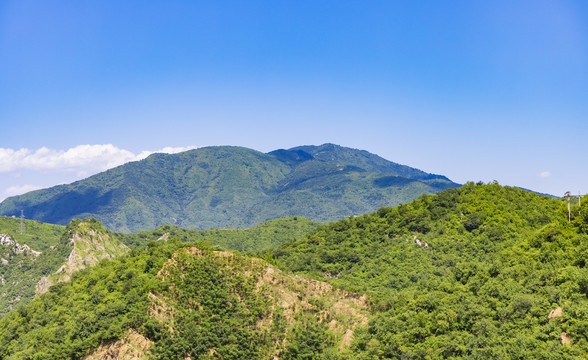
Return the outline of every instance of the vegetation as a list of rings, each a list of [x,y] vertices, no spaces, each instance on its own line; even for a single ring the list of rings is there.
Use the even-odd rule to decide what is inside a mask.
[[[151,231],[143,231],[132,234],[120,234],[122,241],[129,246],[135,248],[144,246],[147,242],[161,238],[175,237],[184,242],[207,242],[212,245],[229,250],[234,250],[245,253],[254,253],[269,250],[290,241],[303,237],[317,228],[319,224],[296,215],[286,218],[271,220],[250,229],[226,229],[192,230],[169,225],[163,225]]]
[[[148,341],[151,357],[157,359],[214,358],[247,359],[266,359],[278,355],[285,359],[325,358],[334,353],[346,330],[351,330],[364,315],[350,305],[350,297],[325,285],[321,287],[315,282],[292,278],[281,274],[263,261],[230,253],[212,252],[203,244],[183,244],[175,238],[165,242],[151,242],[145,250],[133,250],[130,254],[110,260],[103,260],[97,266],[74,273],[71,281],[53,286],[48,292],[0,320],[0,357],[4,359],[75,359],[89,354],[100,345],[124,337],[130,328],[138,330]],[[342,311],[337,312],[331,309],[336,302]],[[342,330],[336,327],[337,322],[344,324]],[[311,289],[317,296],[309,295]]]
[[[236,231],[231,230],[189,231],[169,226],[150,232],[119,236],[136,248],[129,253],[73,274],[71,281],[53,286],[50,291],[0,319],[0,358],[13,359],[31,358],[56,359],[81,357],[128,335],[131,328],[146,340],[145,353],[152,358],[166,359],[203,358],[358,359],[579,359],[588,358],[588,200],[573,204],[569,223],[566,202],[515,188],[493,184],[469,183],[458,189],[448,189],[435,195],[424,195],[410,203],[320,226],[306,236],[282,244],[279,248],[267,250],[276,224],[282,224],[284,235],[298,222],[314,227],[304,219],[287,218],[255,229]],[[227,252],[212,251],[209,238],[228,244],[239,237],[260,236],[258,255],[268,261]],[[289,275],[270,266],[268,262],[294,275]],[[296,152],[287,161],[297,162]],[[254,251],[257,247],[248,245],[246,251]]]
[[[2,216],[0,219],[0,234],[5,234],[21,244],[26,245],[37,251],[44,251],[57,244],[65,227],[60,225],[56,225],[25,219],[24,222],[24,231],[21,235],[20,228],[20,218]]]
[[[326,281],[349,290],[368,294],[372,300],[373,315],[367,327],[356,332],[352,347],[354,359],[396,358],[401,359],[419,358],[440,359],[455,358],[488,359],[556,359],[585,358],[588,354],[588,298],[588,271],[585,266],[588,240],[586,225],[588,207],[573,208],[574,218],[571,224],[567,224],[567,212],[562,202],[514,188],[469,183],[458,189],[447,190],[433,196],[424,196],[411,203],[394,208],[382,208],[378,212],[330,224],[305,238],[285,245],[273,253],[281,267]]]
[[[45,222],[65,225],[75,218],[95,217],[111,230],[126,233],[153,229],[165,224],[194,229],[227,228],[249,228],[271,219],[292,216],[303,216],[319,222],[330,221],[376,210],[383,206],[392,206],[410,201],[424,193],[434,193],[447,188],[459,186],[442,176],[428,174],[419,170],[393,163],[367,152],[328,144],[320,146],[307,146],[290,150],[280,150],[265,154],[241,147],[208,147],[177,154],[154,154],[142,161],[129,163],[74,183],[36,191],[7,199],[0,204],[0,214],[19,216],[23,208],[27,217]]]
[[[316,229],[318,224],[301,217],[295,216],[290,218],[271,220],[251,229],[233,229],[191,230],[165,225],[154,230],[131,234],[115,233],[106,229],[96,219],[74,220],[66,227],[25,220],[25,233],[20,235],[20,218],[0,218],[0,234],[6,234],[6,244],[0,243],[0,318],[18,304],[26,304],[37,294],[46,291],[50,285],[69,280],[72,273],[80,269],[96,264],[100,259],[118,256],[129,250],[123,244],[131,248],[144,248],[148,242],[163,238],[176,238],[184,242],[207,243],[211,246],[251,253],[264,251],[301,237]]]
[[[64,263],[69,253],[68,249],[59,242],[65,227],[26,220],[24,221],[25,233],[20,234],[20,219],[14,218],[0,217],[0,318],[20,303],[27,303],[34,296],[37,283],[41,278],[54,272]]]

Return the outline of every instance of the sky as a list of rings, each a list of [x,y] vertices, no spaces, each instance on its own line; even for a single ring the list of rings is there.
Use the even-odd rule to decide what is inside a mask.
[[[154,152],[177,152],[210,145],[239,145],[264,152],[301,145],[331,143],[369,151],[392,161],[448,177],[457,182],[492,181],[560,196],[566,191],[588,193],[585,141],[588,128],[588,2],[582,0],[404,1],[281,0],[255,1],[123,1],[0,0],[0,199],[37,189],[72,182],[129,161],[139,160]]]

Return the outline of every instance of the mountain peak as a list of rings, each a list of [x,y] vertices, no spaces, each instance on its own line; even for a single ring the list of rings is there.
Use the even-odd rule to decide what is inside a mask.
[[[10,198],[0,204],[0,214],[13,215],[23,209],[34,220],[64,225],[76,218],[95,217],[110,229],[122,232],[132,232],[151,229],[166,224],[195,229],[250,227],[271,219],[297,215],[321,222],[334,220],[407,202],[425,193],[434,193],[449,187],[459,186],[448,179],[389,161],[369,152],[328,143],[317,146],[308,145],[287,149],[279,149],[266,154],[255,150],[236,146],[215,146],[200,148],[177,154],[154,154],[143,160],[122,165],[83,180]]]

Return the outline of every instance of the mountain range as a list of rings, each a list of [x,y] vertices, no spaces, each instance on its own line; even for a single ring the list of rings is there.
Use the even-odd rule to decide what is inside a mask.
[[[566,202],[499,184],[468,183],[459,188],[419,197],[411,202],[315,227],[305,219],[294,217],[266,223],[257,230],[186,230],[167,225],[137,234],[114,234],[95,220],[73,220],[56,240],[57,226],[26,223],[48,238],[42,241],[29,236],[1,240],[8,266],[27,267],[24,257],[38,259],[56,249],[63,262],[63,248],[83,259],[103,259],[64,278],[60,269],[52,273],[57,282],[44,293],[0,318],[0,359],[284,359],[586,359],[588,355],[588,265],[588,201],[570,205],[570,220]],[[264,250],[251,257],[224,250],[201,241],[219,239],[221,244],[239,243],[232,233],[255,244],[257,238],[278,235],[283,239],[269,245],[265,240],[258,243]],[[18,219],[1,218],[10,231],[18,230]],[[43,252],[32,251],[34,243],[47,249]],[[95,258],[91,256],[107,249],[116,250]]]
[[[194,229],[225,228],[244,228],[254,226],[271,219],[297,215],[319,222],[331,221],[376,210],[383,206],[393,206],[410,201],[420,196],[460,186],[444,176],[432,174],[386,160],[369,152],[330,144],[317,146],[303,146],[264,153],[243,147],[219,146],[201,148],[177,154],[154,154],[141,161],[128,163],[73,183],[35,191],[6,199],[0,205],[0,215],[19,216],[22,209],[27,218],[54,224],[67,225],[72,219],[94,217],[112,231],[131,232],[153,229],[164,224]]]

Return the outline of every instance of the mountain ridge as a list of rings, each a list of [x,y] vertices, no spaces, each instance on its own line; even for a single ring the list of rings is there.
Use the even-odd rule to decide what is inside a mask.
[[[176,154],[153,154],[143,160],[128,163],[73,183],[31,192],[4,200],[0,205],[0,214],[12,215],[24,208],[27,217],[45,222],[64,225],[75,218],[94,217],[113,231],[131,232],[152,229],[165,223],[194,229],[251,227],[271,219],[297,215],[321,222],[335,220],[376,210],[382,206],[392,206],[409,201],[423,194],[428,194],[459,185],[442,176],[435,175],[391,162],[369,152],[330,144],[319,146],[304,146],[287,150],[281,149],[266,153],[238,146],[215,146],[196,149]]]

